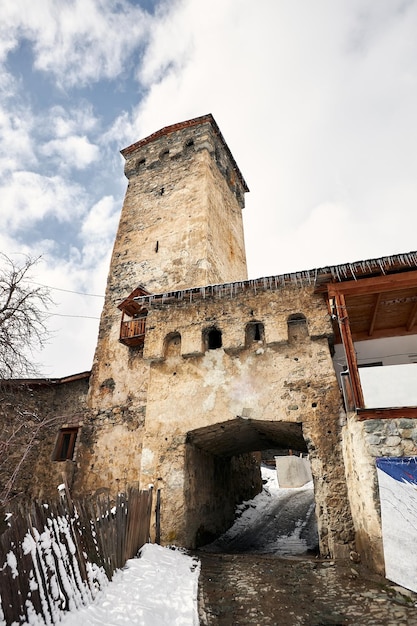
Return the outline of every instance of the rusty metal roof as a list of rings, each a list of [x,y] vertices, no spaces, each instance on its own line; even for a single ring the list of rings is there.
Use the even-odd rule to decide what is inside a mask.
[[[57,385],[74,382],[80,380],[87,379],[91,376],[91,371],[86,371],[79,373],[60,378],[32,378],[6,379],[1,381],[1,384],[4,385],[16,387],[21,386],[25,386],[29,387],[34,386],[46,386]]]

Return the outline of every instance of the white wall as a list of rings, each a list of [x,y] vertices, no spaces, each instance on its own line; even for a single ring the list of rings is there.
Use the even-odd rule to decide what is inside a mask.
[[[365,367],[359,368],[360,377],[363,390],[366,408],[375,408],[413,406],[417,406],[417,334],[412,336],[396,337],[355,342],[356,355],[359,366],[375,362],[382,362],[384,367]],[[346,362],[343,346],[339,344],[335,348],[335,353],[333,361],[340,385],[340,374],[343,370]]]

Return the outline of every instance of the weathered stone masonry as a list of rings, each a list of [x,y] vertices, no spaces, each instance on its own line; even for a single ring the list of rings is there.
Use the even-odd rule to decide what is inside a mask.
[[[247,281],[242,212],[247,185],[211,114],[167,127],[123,150],[128,186],[112,255],[95,356],[87,393],[88,375],[56,381],[25,382],[27,404],[45,418],[56,417],[21,466],[14,487],[15,495],[50,496],[64,478],[75,494],[116,493],[131,482],[161,490],[161,541],[195,547],[224,531],[232,522],[236,503],[249,498],[260,490],[259,451],[267,449],[291,449],[310,454],[314,485],[321,556],[346,557],[354,549],[378,571],[383,571],[381,529],[374,457],[417,454],[417,420],[399,414],[398,419],[360,421],[355,411],[345,413],[331,355],[336,331],[326,297],[326,283],[338,284],[355,279],[350,265]],[[74,454],[70,460],[52,461],[58,434],[63,425],[78,427]],[[363,276],[387,269],[391,274],[410,270],[411,257],[358,263]],[[126,312],[129,342],[121,334],[121,322]],[[3,422],[10,418],[9,406],[2,402]]]
[[[282,288],[260,291],[247,285],[231,296],[226,285],[223,297],[201,297],[190,303],[187,291],[181,300],[150,303],[149,326],[143,357],[151,362],[145,435],[141,471],[143,483],[157,481],[166,493],[163,512],[165,540],[193,545],[195,538],[193,524],[215,534],[227,527],[233,516],[233,508],[221,529],[218,518],[218,503],[222,498],[221,483],[211,487],[213,492],[204,494],[201,504],[197,500],[202,490],[198,483],[193,484],[184,470],[187,454],[187,442],[194,441],[193,433],[205,427],[214,427],[208,437],[196,436],[197,444],[205,459],[208,455],[229,460],[240,453],[271,447],[293,448],[309,451],[315,480],[317,512],[322,554],[332,554],[353,548],[353,529],[349,511],[341,450],[341,398],[331,360],[328,341],[332,331],[321,296],[314,296],[313,287],[288,285]],[[207,350],[204,341],[205,331],[213,325],[222,332],[222,349]],[[256,321],[264,328],[264,340],[247,343],[246,327]],[[166,337],[178,337],[177,355],[172,355]],[[194,500],[192,517],[187,509],[191,492]],[[234,440],[223,450],[227,436]],[[291,429],[293,425],[301,426],[299,433]],[[292,316],[300,318],[298,325],[293,323]],[[259,427],[264,434],[263,440],[259,440]],[[168,442],[163,433],[171,433]],[[194,451],[194,464],[199,455]]]

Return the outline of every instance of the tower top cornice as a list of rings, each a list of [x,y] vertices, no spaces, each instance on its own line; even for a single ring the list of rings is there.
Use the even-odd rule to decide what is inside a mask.
[[[212,114],[206,114],[206,115],[195,118],[167,126],[161,129],[121,150],[120,152],[125,159],[141,148],[161,138],[178,131],[208,123],[221,143],[231,162],[234,170],[240,181],[245,192],[250,191],[244,178]]]

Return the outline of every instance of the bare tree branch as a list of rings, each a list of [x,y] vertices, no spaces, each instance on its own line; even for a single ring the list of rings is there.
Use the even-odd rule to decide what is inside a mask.
[[[30,272],[40,259],[26,256],[19,264],[4,254],[0,253],[0,380],[37,374],[37,365],[32,358],[33,350],[41,348],[46,344],[49,335],[46,323],[48,307],[53,303],[48,288],[40,286],[34,286]]]

